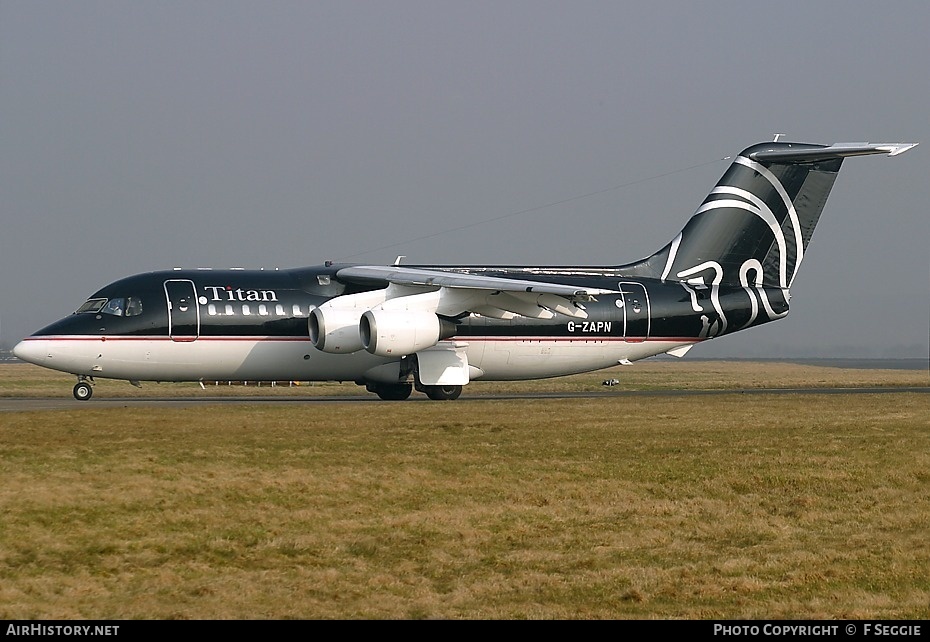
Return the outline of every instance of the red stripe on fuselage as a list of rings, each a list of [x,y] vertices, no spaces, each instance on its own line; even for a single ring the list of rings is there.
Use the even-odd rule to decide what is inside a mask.
[[[217,342],[231,341],[240,342],[246,341],[269,342],[309,342],[309,337],[299,336],[286,337],[268,336],[226,336],[170,337],[161,335],[155,336],[119,336],[109,335],[99,336],[77,335],[50,335],[25,337],[23,341],[37,340],[50,341],[161,341],[186,342],[204,341]],[[443,341],[521,342],[533,341],[564,342],[624,342],[631,343],[654,342],[701,342],[704,338],[684,337],[623,337],[586,335],[573,337],[557,336],[473,336],[453,337]]]

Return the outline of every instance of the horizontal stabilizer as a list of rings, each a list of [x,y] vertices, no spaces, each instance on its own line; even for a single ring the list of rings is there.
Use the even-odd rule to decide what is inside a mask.
[[[789,144],[770,149],[761,149],[751,152],[748,156],[752,160],[764,163],[769,162],[813,162],[833,159],[875,154],[886,154],[890,156],[895,156],[905,152],[919,143],[840,143],[827,146],[810,146]]]

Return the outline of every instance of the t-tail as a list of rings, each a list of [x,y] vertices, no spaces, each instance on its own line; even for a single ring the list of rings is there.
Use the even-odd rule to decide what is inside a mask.
[[[846,157],[875,154],[898,155],[913,147],[917,143],[843,143],[829,146],[786,142],[772,142],[753,145],[741,152],[680,233],[664,248],[642,261],[622,267],[628,274],[670,281],[692,282],[696,280],[706,284],[789,289],[794,280],[843,161]]]

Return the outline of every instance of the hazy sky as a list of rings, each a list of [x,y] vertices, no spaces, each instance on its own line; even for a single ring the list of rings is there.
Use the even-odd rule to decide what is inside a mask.
[[[803,142],[918,141],[924,144],[902,156],[847,159],[792,290],[792,312],[785,320],[697,347],[693,356],[927,356],[930,330],[930,38],[930,2],[759,2],[325,1],[70,2],[1,0],[0,23],[0,340],[7,345],[72,311],[97,288],[128,274],[171,267],[291,267],[337,260],[384,263],[403,253],[413,263],[618,264],[647,256],[675,236],[728,165],[720,159],[779,132]]]

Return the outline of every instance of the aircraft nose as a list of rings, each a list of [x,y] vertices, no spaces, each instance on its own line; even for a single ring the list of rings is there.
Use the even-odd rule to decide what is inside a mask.
[[[13,353],[18,359],[41,366],[48,357],[48,342],[44,340],[39,340],[27,339],[18,343],[13,349]]]

